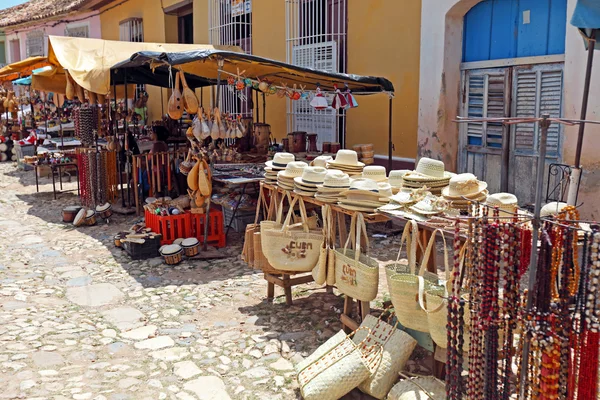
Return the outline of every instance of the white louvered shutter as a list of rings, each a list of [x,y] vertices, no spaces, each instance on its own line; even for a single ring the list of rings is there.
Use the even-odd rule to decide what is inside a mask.
[[[516,67],[514,73],[513,96],[513,116],[522,118],[539,117],[544,114],[548,114],[552,117],[562,117],[563,64],[548,64],[529,67]],[[534,155],[538,153],[540,129],[538,123],[524,123],[515,125],[513,129],[514,141],[514,149],[516,153]],[[549,127],[547,150],[548,157],[555,158],[560,158],[560,152],[562,141],[562,129],[559,124],[553,123]]]

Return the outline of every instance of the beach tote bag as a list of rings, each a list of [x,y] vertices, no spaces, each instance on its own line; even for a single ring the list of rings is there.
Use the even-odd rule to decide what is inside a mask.
[[[392,325],[382,320],[385,310],[378,319],[370,314],[365,319],[360,326],[371,329],[371,333],[365,344],[369,345],[374,343],[382,346],[382,355],[379,365],[373,374],[359,385],[359,389],[364,393],[368,394],[378,399],[384,399],[398,378],[398,373],[401,371],[408,360],[417,344],[417,341],[405,332],[397,329],[398,322]],[[357,332],[353,339],[356,344],[366,338],[367,332],[365,330]],[[388,322],[394,316],[393,312],[388,319]]]
[[[437,282],[437,276],[426,271],[426,263],[421,263],[417,274],[416,251],[419,245],[418,234],[418,225],[413,220],[406,224],[402,238],[396,263],[386,267],[386,274],[390,296],[396,312],[397,317],[401,324],[407,328],[423,332],[428,332],[428,324],[427,315],[418,302],[419,276],[426,276],[424,283],[426,290],[432,282]],[[408,258],[407,266],[399,261],[404,242],[406,242]]]
[[[351,338],[358,332],[364,330],[370,333],[370,329],[365,327],[359,328],[348,336],[341,330],[321,346],[310,356],[296,366],[300,390],[304,400],[337,400],[357,387],[375,371],[381,359],[381,346],[376,345],[368,346],[364,340],[357,344]]]
[[[408,378],[397,383],[391,390],[387,398],[389,400],[446,400],[446,388],[444,382],[431,376],[422,376],[418,377]]]
[[[429,332],[435,344],[444,349],[448,347],[448,332],[446,326],[448,323],[448,297],[452,291],[452,285],[454,285],[454,275],[450,269],[448,263],[448,257],[445,238],[443,239],[444,245],[444,258],[446,273],[446,282],[441,285],[430,285],[426,291],[423,284],[419,286],[419,304],[423,309],[427,315],[427,321],[429,328]],[[465,312],[464,317],[466,322],[465,326],[463,350],[469,349],[470,337],[468,330],[470,318],[468,307],[465,307]],[[467,246],[466,242],[460,250],[458,255],[459,259],[459,269],[463,268]],[[461,296],[466,299],[467,294],[461,291]]]
[[[316,267],[319,259],[320,249],[324,239],[323,230],[310,230],[308,225],[306,209],[303,200],[301,196],[295,196],[291,202],[289,211],[283,224],[280,229],[274,226],[264,229],[261,224],[262,250],[268,261],[275,269],[283,271],[310,272]],[[298,203],[300,211],[302,222],[295,224],[291,224],[292,217],[296,203]]]
[[[335,250],[335,268],[336,286],[345,295],[361,301],[371,301],[377,296],[379,277],[379,265],[378,261],[368,256],[369,247],[363,213],[355,213],[352,217],[351,226],[348,238],[342,251]],[[361,235],[365,237],[367,254],[361,254]],[[355,237],[352,250],[348,248],[350,240]]]
[[[260,232],[260,225],[258,220],[261,215],[264,219],[266,216],[267,208],[266,201],[263,194],[263,190],[261,186],[259,193],[259,197],[257,203],[256,210],[255,219],[253,224],[248,224],[245,230],[244,243],[242,253],[242,259],[252,268],[254,268],[254,260],[255,256],[254,249],[254,234]]]

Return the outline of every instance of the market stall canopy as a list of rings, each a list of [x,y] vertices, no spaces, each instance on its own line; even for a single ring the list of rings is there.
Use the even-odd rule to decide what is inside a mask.
[[[11,82],[15,85],[27,86],[31,85],[33,75],[37,73],[42,73],[42,72],[51,70],[53,68],[50,66],[45,66],[45,67],[33,70],[31,75],[27,77],[16,79]]]
[[[225,82],[229,75],[235,75],[239,72],[245,71],[243,76],[254,79],[265,80],[277,84],[282,82],[289,87],[295,85],[304,85],[306,90],[315,90],[318,83],[324,91],[334,91],[334,83],[343,90],[343,85],[347,84],[353,93],[393,92],[394,88],[392,83],[386,78],[337,73],[332,73],[310,68],[301,67],[270,59],[244,53],[217,49],[197,49],[192,51],[172,52],[140,51],[134,54],[128,59],[113,66],[113,70],[128,69],[126,74],[134,79],[141,79],[138,75],[147,74],[148,70],[158,72],[172,66],[187,73],[204,78],[216,83],[219,69],[218,64],[220,59],[224,61],[222,71],[227,72],[221,77]],[[149,81],[141,83],[152,83]]]
[[[30,57],[26,59],[7,65],[0,69],[0,82],[5,81],[12,81],[19,78],[26,76],[31,75],[34,70],[50,65],[47,57],[38,56],[34,57]]]
[[[592,38],[596,40],[600,40],[600,2],[597,0],[578,0],[570,24],[578,28],[584,37],[586,48],[588,44],[588,40]],[[600,50],[600,45],[595,48]]]
[[[49,36],[48,53],[48,60],[52,65],[61,67],[68,71],[75,81],[86,90],[101,94],[109,94],[111,90],[110,68],[116,63],[129,58],[132,54],[143,51],[164,52],[199,51],[211,51],[222,49],[235,54],[244,50],[236,46],[218,46],[195,44],[168,44],[140,42],[129,42],[58,36]]]

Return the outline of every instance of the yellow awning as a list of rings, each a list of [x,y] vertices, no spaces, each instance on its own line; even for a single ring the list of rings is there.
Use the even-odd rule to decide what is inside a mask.
[[[26,59],[10,64],[0,68],[0,82],[5,81],[11,81],[19,78],[24,77],[31,75],[33,70],[44,67],[50,65],[47,57],[39,56],[34,57],[30,57]]]
[[[48,61],[52,64],[66,69],[76,82],[86,90],[101,94],[107,94],[111,91],[110,84],[110,68],[117,63],[127,59],[137,52],[143,51],[166,52],[178,52],[196,50],[208,50],[217,49],[235,52],[244,52],[241,48],[234,46],[218,46],[195,44],[168,44],[137,42],[126,42],[95,39],[55,36],[49,36],[48,55]]]

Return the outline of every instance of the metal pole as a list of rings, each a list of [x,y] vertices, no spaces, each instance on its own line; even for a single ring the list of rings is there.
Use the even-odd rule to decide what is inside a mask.
[[[112,113],[112,117],[114,124],[114,140],[119,140],[118,128],[117,109],[116,79],[116,71],[112,71],[111,73],[113,76],[113,85],[114,109]],[[121,166],[122,167],[121,151],[118,152],[117,159],[117,168],[119,177],[120,191],[121,189],[122,207],[124,208],[126,207],[125,200],[124,185]],[[124,142],[127,141],[127,136],[124,137]],[[127,154],[123,151],[124,156],[127,157]],[[123,146],[125,145],[123,142]]]
[[[266,123],[266,97],[265,93],[262,93],[262,97],[263,111],[263,123]]]
[[[585,122],[580,122],[579,127],[574,166],[571,174],[567,204],[571,205],[575,205],[579,188],[580,177],[581,173],[581,157],[585,126]],[[588,54],[584,87],[580,120],[585,120],[587,115],[588,102],[594,54],[596,41],[595,40],[596,30],[592,29],[588,43]]]
[[[539,124],[541,133],[537,168],[534,217],[532,221],[533,228],[532,233],[532,241],[529,272],[529,278],[528,293],[526,309],[527,311],[531,310],[536,286],[537,265],[538,259],[537,243],[539,235],[541,204],[542,194],[543,188],[548,130],[550,123],[548,114],[544,114]],[[524,398],[528,367],[530,346],[530,342],[531,338],[526,333],[523,349],[523,354],[520,379],[521,383],[521,392],[519,398]]]
[[[259,94],[257,89],[256,92],[256,123],[259,123],[260,121],[259,101]]]
[[[389,111],[388,130],[389,128],[388,135],[388,173],[392,170],[393,166],[393,159],[392,161],[393,153],[393,147],[394,149],[393,140],[393,97],[389,97]]]
[[[124,87],[125,101],[125,113],[124,124],[125,138],[124,143],[126,159],[125,167],[126,169],[126,177],[128,186],[127,195],[127,204],[131,206],[131,189],[129,185],[130,179],[131,167],[129,161],[130,151],[128,141],[128,127],[127,123],[128,107],[128,101],[127,78],[127,69],[124,69],[124,81],[125,89]],[[148,170],[148,177],[150,173]]]
[[[501,172],[500,170],[501,178],[500,189],[503,193],[508,191],[508,170],[510,155],[511,129],[507,124],[503,124],[503,134],[501,160]]]

